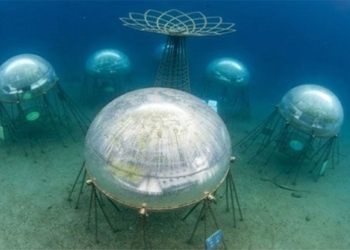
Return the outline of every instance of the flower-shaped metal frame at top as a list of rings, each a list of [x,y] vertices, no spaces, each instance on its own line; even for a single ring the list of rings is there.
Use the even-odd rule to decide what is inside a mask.
[[[129,17],[121,18],[120,19],[124,24],[124,26],[138,30],[163,34],[177,36],[205,36],[222,35],[236,31],[233,29],[234,23],[223,22],[222,18],[217,16],[207,17],[200,12],[196,12],[184,13],[176,9],[172,9],[165,12],[162,12],[150,9],[143,13],[135,13],[133,12],[129,13]]]

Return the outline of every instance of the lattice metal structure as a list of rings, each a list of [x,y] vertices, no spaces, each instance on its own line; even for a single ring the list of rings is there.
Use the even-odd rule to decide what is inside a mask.
[[[120,18],[124,25],[137,30],[167,35],[167,39],[164,52],[159,66],[154,86],[159,87],[166,87],[180,90],[190,92],[189,70],[186,38],[190,36],[215,36],[230,33],[236,31],[233,29],[234,23],[224,22],[221,17],[214,16],[208,17],[200,12],[195,12],[185,13],[175,9],[172,9],[165,12],[156,11],[151,9],[143,13],[135,13],[131,12],[128,17]]]

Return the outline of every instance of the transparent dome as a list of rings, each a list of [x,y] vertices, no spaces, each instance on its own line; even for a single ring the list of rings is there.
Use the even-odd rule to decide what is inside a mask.
[[[104,49],[96,52],[90,56],[86,64],[86,71],[91,75],[97,77],[103,78],[123,76],[129,73],[131,69],[130,61],[127,56],[123,53],[117,50],[111,49]]]
[[[31,54],[22,54],[12,57],[3,63],[0,68],[0,102],[19,102],[31,99],[43,94],[55,85],[57,81],[57,78],[53,68],[44,58]]]
[[[286,93],[279,105],[279,111],[286,121],[296,128],[311,135],[318,137],[330,137],[336,135],[340,132],[341,126],[343,122],[343,109],[341,104],[337,97],[330,91],[322,86],[309,84],[297,86]]]
[[[206,72],[206,76],[208,80],[212,82],[221,84],[234,86],[239,87],[248,85],[250,76],[248,71],[244,65],[240,62],[234,59],[230,58],[220,58],[211,62],[207,67]]]
[[[111,198],[130,207],[139,208],[145,203],[148,210],[161,210],[172,209],[189,205],[199,201],[206,196],[205,192],[211,192],[217,189],[224,179],[228,171],[231,153],[231,140],[225,125],[218,115],[207,105],[199,99],[187,93],[178,90],[165,88],[149,88],[130,92],[116,99],[107,105],[97,116],[90,127],[86,137],[85,148],[86,167],[91,178],[97,187],[104,193]]]

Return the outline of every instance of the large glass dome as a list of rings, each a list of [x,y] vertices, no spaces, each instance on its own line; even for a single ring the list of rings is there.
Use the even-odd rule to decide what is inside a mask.
[[[3,63],[0,68],[0,102],[19,102],[31,99],[43,94],[55,85],[57,81],[57,78],[53,68],[44,58],[31,54],[22,54],[12,57]]]
[[[250,76],[248,71],[244,65],[240,62],[234,59],[230,58],[218,58],[210,63],[207,67],[206,72],[206,76],[208,80],[212,82],[230,86],[234,86],[239,87],[248,85]]]
[[[311,135],[318,137],[329,137],[337,135],[340,131],[343,120],[343,109],[341,104],[337,97],[330,91],[322,86],[308,84],[306,85],[301,85],[294,88],[287,92],[278,106],[280,114],[293,126],[298,129]]]
[[[225,178],[229,168],[231,152],[231,143],[229,134],[222,120],[212,109],[199,99],[187,93],[177,90],[165,88],[149,88],[130,92],[116,99],[107,105],[97,116],[90,127],[86,137],[85,148],[86,167],[91,179],[100,190],[112,199],[131,207],[140,208],[144,202],[148,210],[162,210],[178,208],[192,204],[201,200],[206,197],[206,193],[216,190]]]
[[[86,64],[86,70],[90,75],[101,78],[106,77],[106,78],[110,77],[114,77],[123,76],[129,73],[131,69],[130,62],[128,58],[125,54],[120,51],[113,49],[104,49],[96,52],[90,56]]]

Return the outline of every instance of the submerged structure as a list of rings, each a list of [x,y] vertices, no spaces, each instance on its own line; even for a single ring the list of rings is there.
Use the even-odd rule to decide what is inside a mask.
[[[219,117],[208,106],[192,96],[176,90],[161,88],[151,88],[131,92],[116,99],[107,105],[97,116],[89,129],[86,139],[85,155],[87,171],[96,185],[103,192],[118,202],[139,209],[144,206],[149,210],[161,210],[172,209],[190,205],[204,199],[208,193],[213,193],[224,180],[230,164],[231,150],[230,136],[225,126]]]
[[[226,181],[226,191],[227,211],[231,205],[234,215],[234,204],[232,199],[229,205],[229,199],[235,197],[238,205],[238,200],[230,170],[230,165],[232,161],[230,136],[225,125],[218,115],[207,105],[199,99],[185,92],[167,88],[147,88],[130,92],[113,100],[96,116],[87,133],[85,144],[85,162],[82,168],[86,169],[84,179],[87,174],[88,182],[92,187],[92,197],[100,203],[100,195],[97,195],[97,190],[113,203],[120,204],[138,210],[141,215],[141,223],[145,224],[148,211],[165,211],[183,208],[193,205],[195,209],[199,203],[203,202],[203,207],[197,223],[201,221],[208,209],[210,202],[214,200],[214,195],[223,182]],[[143,227],[141,237],[145,237],[144,232],[147,230]]]
[[[129,58],[121,51],[113,49],[103,49],[96,52],[90,56],[86,63],[84,80],[81,92],[81,98],[84,103],[88,103],[101,102],[105,103],[110,101],[119,95],[124,94],[131,83],[130,75],[131,73],[131,64]]]
[[[233,114],[237,114],[240,116],[249,116],[250,110],[248,87],[250,80],[250,74],[247,68],[239,61],[232,58],[224,57],[213,60],[207,67],[205,72],[206,80],[206,85],[204,88],[204,97],[208,97],[210,93],[219,95],[220,108],[224,108],[225,113]]]
[[[59,85],[59,80],[51,64],[41,57],[33,54],[20,54],[9,59],[1,65],[0,70],[0,138],[4,141],[20,142],[23,143],[27,142],[32,146],[36,141],[41,141],[45,137],[55,136],[64,143],[65,135],[74,136],[75,127],[79,127],[83,134],[87,131],[89,120],[73,103]]]
[[[249,161],[250,162],[268,148],[270,148],[265,164],[267,164],[276,151],[285,154],[291,158],[291,164],[286,169],[282,169],[280,173],[274,178],[275,180],[287,173],[286,183],[292,176],[292,184],[295,184],[298,175],[306,159],[311,160],[314,165],[308,172],[317,172],[316,179],[324,174],[329,165],[334,166],[335,157],[337,152],[337,139],[340,132],[343,121],[343,108],[338,98],[330,90],[318,85],[307,84],[298,86],[288,91],[277,106],[275,110],[262,124],[257,127],[234,146],[239,147],[245,151],[255,145],[259,145]]]
[[[144,13],[129,13],[129,17],[120,18],[124,25],[131,28],[142,31],[167,35],[167,38],[154,85],[156,87],[166,87],[181,90],[186,92],[190,92],[190,87],[189,70],[186,38],[192,36],[216,36],[234,32],[233,23],[223,22],[222,17],[208,17],[200,12],[195,12],[185,13],[175,9],[173,9],[163,12],[153,10],[149,10]]]

